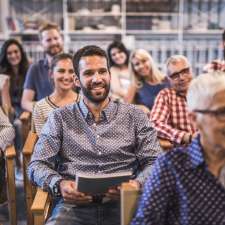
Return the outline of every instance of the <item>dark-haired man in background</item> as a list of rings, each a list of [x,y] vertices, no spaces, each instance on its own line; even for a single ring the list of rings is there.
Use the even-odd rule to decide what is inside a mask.
[[[34,102],[39,100],[49,95],[53,92],[53,87],[51,81],[50,83],[49,70],[50,64],[53,57],[63,51],[63,42],[59,27],[56,24],[48,23],[41,27],[39,31],[39,35],[42,46],[44,50],[45,58],[38,61],[38,62],[31,65],[27,73],[26,78],[24,85],[24,89],[21,102],[22,107],[27,111],[32,112],[34,104]]]

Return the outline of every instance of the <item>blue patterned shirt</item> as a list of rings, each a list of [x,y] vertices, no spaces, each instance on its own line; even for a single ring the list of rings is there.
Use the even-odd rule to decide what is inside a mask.
[[[70,179],[74,179],[77,172],[92,173],[113,173],[132,170],[137,180],[142,183],[148,175],[152,164],[161,150],[157,138],[156,131],[152,128],[151,123],[145,114],[135,106],[111,101],[101,114],[100,121],[96,123],[92,114],[82,100],[78,104],[74,104],[66,107],[57,109],[52,112],[43,128],[38,141],[35,147],[28,170],[28,175],[32,182],[46,190],[51,190],[55,183],[62,178]]]
[[[194,140],[190,146],[186,148],[179,148],[164,155],[156,160],[149,178],[146,182],[136,215],[132,222],[132,225],[214,225],[225,225],[225,188],[220,182],[208,169],[203,156],[203,150],[198,136],[198,138]]]

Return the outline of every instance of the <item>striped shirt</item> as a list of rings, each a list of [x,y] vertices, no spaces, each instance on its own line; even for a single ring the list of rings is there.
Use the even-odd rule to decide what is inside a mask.
[[[188,132],[188,133],[192,134],[196,132],[195,127],[188,114],[186,98],[177,94],[175,90],[171,88],[167,88],[159,92],[158,96],[156,97],[155,102],[150,115],[150,119],[158,133],[158,137],[162,138],[167,139],[173,143],[177,144],[181,144],[183,136]]]
[[[48,96],[43,99],[39,101],[35,104],[34,109],[32,115],[32,121],[34,126],[34,130],[37,134],[39,136],[44,125],[47,120],[48,117],[51,112],[55,109],[60,108],[52,102],[49,97],[50,96]],[[78,94],[77,97],[76,101],[78,101],[80,97]]]

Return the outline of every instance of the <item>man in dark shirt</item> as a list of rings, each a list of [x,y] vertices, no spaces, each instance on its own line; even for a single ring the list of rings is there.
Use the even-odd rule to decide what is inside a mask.
[[[61,36],[59,27],[54,24],[48,23],[41,27],[39,31],[40,35],[40,40],[44,50],[45,58],[38,61],[38,62],[31,65],[27,73],[26,79],[24,85],[24,89],[21,102],[22,107],[26,110],[32,112],[34,102],[39,100],[51,94],[53,90],[52,82],[51,84],[50,80],[49,71],[49,66],[53,57],[63,51],[63,41]]]
[[[156,133],[145,113],[140,110],[136,106],[112,101],[108,96],[110,88],[110,75],[107,57],[105,51],[96,46],[86,46],[78,51],[75,55],[73,60],[75,72],[79,80],[75,80],[80,87],[84,98],[78,103],[53,111],[43,128],[38,142],[35,147],[31,162],[29,166],[28,173],[32,182],[50,192],[55,196],[59,196],[60,200],[55,207],[52,215],[47,224],[79,224],[94,225],[97,223],[107,225],[116,225],[120,224],[120,203],[119,205],[120,194],[119,187],[109,188],[108,192],[103,195],[98,197],[78,192],[76,188],[75,179],[77,173],[105,174],[131,171],[133,175],[132,182],[141,187],[151,170],[151,166],[155,160],[161,149],[157,140]],[[56,171],[56,166],[56,158],[58,163]]]

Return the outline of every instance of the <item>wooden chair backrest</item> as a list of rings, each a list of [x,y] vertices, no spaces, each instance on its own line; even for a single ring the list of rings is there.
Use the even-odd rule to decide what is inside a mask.
[[[12,225],[16,225],[17,223],[17,219],[16,200],[16,193],[15,174],[15,167],[14,169],[16,154],[15,148],[12,144],[11,146],[8,146],[5,150],[6,168],[7,189],[7,193],[8,203],[9,214],[10,224]]]
[[[33,216],[31,210],[31,206],[33,202],[34,197],[36,190],[36,188],[32,185],[27,176],[27,171],[28,165],[31,159],[32,154],[34,149],[34,147],[38,139],[38,138],[37,134],[31,131],[29,131],[27,138],[24,145],[23,152],[23,162],[24,180],[25,197],[27,209],[27,224],[29,225],[33,225]]]

